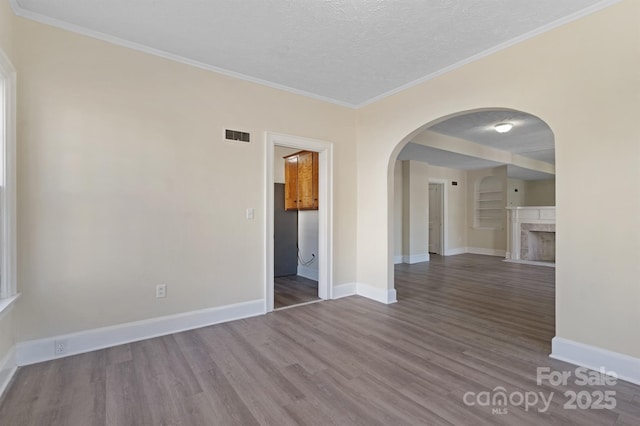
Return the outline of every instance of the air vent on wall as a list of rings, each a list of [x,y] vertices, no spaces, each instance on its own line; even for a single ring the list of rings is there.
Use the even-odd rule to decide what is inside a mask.
[[[244,142],[250,143],[250,133],[233,130],[226,129],[225,132],[225,138],[226,140]]]

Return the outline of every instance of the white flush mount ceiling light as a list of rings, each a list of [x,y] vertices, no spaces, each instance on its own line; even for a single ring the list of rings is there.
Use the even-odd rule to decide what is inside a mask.
[[[495,130],[499,133],[504,133],[508,132],[513,128],[513,124],[509,123],[499,123],[494,126]]]

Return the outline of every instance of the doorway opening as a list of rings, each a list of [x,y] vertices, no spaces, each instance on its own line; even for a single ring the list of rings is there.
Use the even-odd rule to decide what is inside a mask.
[[[428,246],[429,254],[445,255],[445,232],[446,228],[444,223],[446,219],[445,209],[446,203],[444,198],[446,189],[445,182],[431,178],[429,181],[429,215]]]
[[[389,179],[390,249],[389,258],[396,264],[410,264],[427,262],[432,260],[445,261],[440,256],[470,254],[505,258],[510,261],[522,254],[519,245],[512,242],[509,237],[521,235],[522,222],[555,221],[555,140],[553,132],[546,122],[532,114],[505,108],[487,108],[460,112],[442,117],[415,130],[396,146],[390,158]],[[542,252],[539,257],[552,258],[553,239],[549,238],[528,251]],[[388,285],[395,286],[393,268]],[[500,131],[505,123],[509,123],[509,131]]]
[[[317,152],[288,147],[274,146],[274,310],[320,300],[318,289],[318,247],[319,223],[318,200],[319,156]]]
[[[331,217],[332,145],[327,142],[267,132],[266,167],[266,260],[265,283],[265,312],[332,298],[331,252]]]

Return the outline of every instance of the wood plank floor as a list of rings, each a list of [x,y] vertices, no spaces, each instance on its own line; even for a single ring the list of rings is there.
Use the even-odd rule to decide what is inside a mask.
[[[320,300],[318,296],[318,282],[298,275],[287,276],[274,278],[274,308],[277,309],[281,308],[309,302],[316,300]]]
[[[395,267],[399,304],[385,305],[357,296],[296,307],[262,316],[199,329],[21,368],[0,406],[0,424],[9,426],[44,425],[336,425],[640,425],[640,387],[620,381],[607,389],[615,391],[616,409],[564,409],[566,391],[601,391],[602,387],[580,387],[572,381],[565,386],[536,385],[536,367],[546,367],[559,371],[575,371],[573,366],[547,358],[554,327],[554,269],[545,267],[507,263],[498,258],[470,255],[442,258],[434,255],[431,262]],[[543,404],[528,408],[511,404],[501,407],[507,414],[492,414],[492,406],[466,405],[463,401],[468,392],[491,392],[500,385],[510,396],[516,392],[544,392],[546,398],[554,392],[548,411],[539,412]]]

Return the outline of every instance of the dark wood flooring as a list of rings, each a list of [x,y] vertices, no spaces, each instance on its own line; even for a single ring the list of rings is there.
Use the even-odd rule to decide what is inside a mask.
[[[298,275],[279,277],[274,278],[274,309],[296,305],[313,301],[320,300],[318,296],[318,282]]]
[[[313,425],[640,425],[640,387],[620,381],[607,389],[615,392],[616,409],[565,409],[565,392],[602,391],[598,386],[536,384],[536,367],[548,367],[557,371],[574,371],[574,366],[547,358],[554,329],[554,269],[503,262],[498,258],[470,255],[435,257],[428,263],[396,266],[396,275],[399,304],[385,305],[357,296],[301,306],[265,315],[153,339],[21,368],[0,406],[0,424],[9,426],[40,425]],[[528,392],[554,393],[548,411],[540,412],[542,403],[528,409],[512,404],[497,407],[508,410],[506,414],[492,413],[492,406],[467,405],[462,401],[477,402],[469,393],[493,392],[499,386],[509,395]]]

